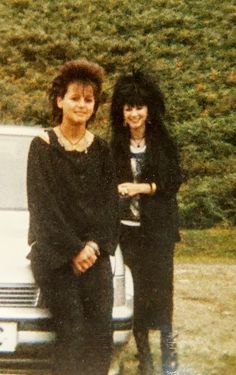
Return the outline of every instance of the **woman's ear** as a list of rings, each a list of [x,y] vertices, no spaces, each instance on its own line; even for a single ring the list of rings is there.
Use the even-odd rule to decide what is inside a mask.
[[[56,100],[57,102],[57,107],[61,109],[62,109],[62,104],[63,100],[62,97],[58,96]]]

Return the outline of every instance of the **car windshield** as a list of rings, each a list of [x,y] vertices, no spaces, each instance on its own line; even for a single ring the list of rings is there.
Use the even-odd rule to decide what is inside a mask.
[[[1,165],[0,172],[0,187],[1,191],[0,200],[0,210],[27,210],[26,182],[27,156],[30,143],[33,136],[5,135],[0,134],[0,161]]]

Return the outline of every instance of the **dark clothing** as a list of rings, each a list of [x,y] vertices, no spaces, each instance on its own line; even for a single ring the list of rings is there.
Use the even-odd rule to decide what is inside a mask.
[[[165,134],[161,134],[146,135],[146,151],[143,169],[138,182],[147,183],[156,183],[157,189],[153,195],[140,194],[140,220],[141,226],[137,228],[130,227],[122,225],[121,236],[120,241],[125,261],[129,264],[134,278],[135,298],[135,316],[134,323],[136,326],[148,328],[158,328],[164,324],[172,325],[173,300],[173,251],[175,242],[179,240],[178,221],[178,211],[176,197],[181,181],[181,176],[176,151],[174,147]],[[117,171],[118,183],[127,182],[133,182],[133,177],[130,164],[130,156],[128,143],[125,148],[124,144],[112,143],[112,149]]]
[[[143,169],[138,182],[149,183],[156,182],[157,189],[154,195],[140,195],[141,225],[146,235],[153,237],[158,240],[171,241],[175,242],[179,240],[178,217],[178,211],[176,199],[176,193],[178,192],[182,179],[175,149],[167,140],[162,134],[155,135],[147,135],[145,157]],[[123,144],[111,145],[115,164],[118,183],[127,182],[133,182],[133,176],[131,170],[129,144],[126,148]]]
[[[144,234],[141,227],[134,227],[126,225],[121,225],[120,245],[123,253],[125,262],[131,269],[134,283],[134,329],[139,330],[143,328],[158,329],[163,325],[170,325],[172,320],[173,306],[173,253],[174,243],[163,244],[155,242]]]
[[[115,250],[118,232],[118,224],[117,209],[118,205],[117,190],[115,183],[113,167],[108,147],[104,141],[96,137],[87,152],[67,151],[59,144],[55,132],[50,131],[50,145],[38,137],[33,140],[29,151],[27,184],[28,194],[28,202],[30,214],[29,245],[37,240],[37,251],[31,253],[31,258],[38,257],[45,262],[50,269],[57,268],[71,261],[72,257],[78,253],[88,240],[93,240],[99,245],[101,252],[112,255]]]
[[[140,196],[138,195],[132,196],[134,197],[122,196],[120,198],[120,214],[121,220],[126,220],[134,222],[139,223],[140,219],[140,203],[139,205]],[[133,182],[135,182],[139,181],[140,175],[141,174],[144,161],[145,157],[145,147],[144,149],[138,150],[138,151],[134,153],[130,147],[130,160],[133,177]]]
[[[53,316],[54,329],[56,333],[57,339],[54,352],[53,369],[53,374],[58,375],[107,375],[111,359],[112,347],[112,312],[113,298],[112,279],[110,263],[108,255],[98,259],[94,266],[80,276],[75,276],[69,263],[58,269],[54,269],[47,277],[42,277],[43,269],[41,271],[39,261],[32,260],[32,268],[36,281],[40,286],[47,306],[50,310]]]
[[[112,343],[111,317],[112,311],[112,279],[109,255],[114,254],[118,236],[118,206],[117,187],[115,182],[113,166],[107,143],[96,136],[87,152],[67,151],[59,144],[55,132],[49,131],[50,144],[37,137],[32,141],[28,158],[28,170],[27,181],[29,210],[30,214],[29,244],[33,244],[30,256],[34,276],[45,296],[48,306],[52,313],[58,340],[56,349],[55,370],[55,375],[89,375],[94,374],[105,375],[110,362]],[[72,258],[80,252],[89,240],[95,241],[99,246],[101,254],[95,264],[83,274],[76,277],[72,270]]]

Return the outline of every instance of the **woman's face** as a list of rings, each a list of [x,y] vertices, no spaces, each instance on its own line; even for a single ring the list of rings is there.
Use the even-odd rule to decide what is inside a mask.
[[[84,84],[79,82],[74,82],[69,84],[66,92],[63,98],[58,96],[57,100],[57,104],[60,109],[62,109],[63,115],[62,122],[72,125],[79,125],[77,124],[85,125],[92,115],[93,115],[95,103],[94,90],[92,86],[88,84]]]
[[[133,106],[126,104],[123,108],[123,114],[125,123],[129,125],[130,130],[134,129],[133,130],[141,128],[145,128],[145,124],[148,116],[148,107],[145,105],[137,105]]]

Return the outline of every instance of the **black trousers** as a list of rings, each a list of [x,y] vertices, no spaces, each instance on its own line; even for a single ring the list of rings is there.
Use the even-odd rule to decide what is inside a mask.
[[[32,268],[35,278],[41,289],[47,305],[52,314],[57,338],[54,357],[53,370],[53,375],[106,375],[109,369],[112,352],[112,316],[113,294],[111,268],[108,256],[99,258],[95,265],[85,273],[77,277],[73,271],[71,265],[66,265],[62,268],[49,272],[47,269],[44,273],[45,264],[33,261]]]

